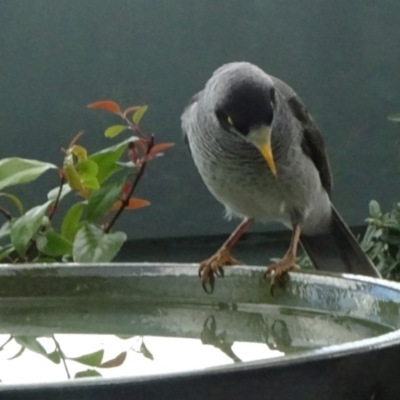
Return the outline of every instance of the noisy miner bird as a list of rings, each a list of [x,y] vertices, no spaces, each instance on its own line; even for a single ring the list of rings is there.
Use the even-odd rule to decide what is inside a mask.
[[[292,239],[287,252],[279,262],[268,266],[264,276],[272,275],[272,286],[294,267],[299,239],[315,266],[320,269],[341,272],[349,272],[372,276],[380,275],[361,249],[356,240],[331,203],[332,178],[325,146],[319,129],[301,100],[288,85],[249,62],[235,62],[224,65],[216,70],[203,89],[192,98],[181,117],[184,137],[188,144],[197,169],[210,192],[225,206],[227,215],[242,218],[242,222],[228,239],[214,255],[200,264],[199,271],[204,289],[214,289],[214,274],[223,276],[223,267],[239,263],[229,254],[231,249],[252,221],[280,221],[292,230]]]

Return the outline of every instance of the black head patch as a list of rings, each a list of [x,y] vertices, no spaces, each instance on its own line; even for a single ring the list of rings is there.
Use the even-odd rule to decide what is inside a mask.
[[[248,134],[251,128],[263,125],[271,126],[273,118],[273,109],[275,105],[275,90],[270,84],[261,84],[260,82],[246,79],[231,84],[224,98],[215,111],[217,117],[222,127],[227,130],[233,126],[239,132],[244,135]]]

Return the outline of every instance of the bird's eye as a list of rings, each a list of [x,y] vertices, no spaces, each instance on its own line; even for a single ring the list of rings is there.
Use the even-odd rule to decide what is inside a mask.
[[[232,119],[228,114],[221,110],[217,110],[216,112],[216,116],[219,121],[219,122],[223,129],[230,131],[234,126],[233,120]]]
[[[275,106],[276,102],[275,90],[276,89],[272,88],[270,90],[270,95],[271,105],[274,106]]]

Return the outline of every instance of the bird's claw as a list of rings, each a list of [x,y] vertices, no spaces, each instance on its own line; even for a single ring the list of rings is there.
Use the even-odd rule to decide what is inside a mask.
[[[264,280],[271,275],[271,281],[270,292],[273,297],[274,295],[274,290],[276,286],[282,286],[287,276],[288,272],[299,267],[295,263],[296,260],[294,256],[290,254],[286,254],[283,259],[273,264],[269,265],[264,273]]]
[[[218,252],[208,259],[200,263],[198,274],[201,278],[202,286],[205,291],[210,294],[214,291],[215,281],[215,275],[219,277],[224,277],[224,266],[231,266],[239,263],[238,261],[231,256],[229,252],[226,248],[221,248]]]

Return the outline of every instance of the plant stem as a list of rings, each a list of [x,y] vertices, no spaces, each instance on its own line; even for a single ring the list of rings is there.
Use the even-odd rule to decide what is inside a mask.
[[[53,217],[57,210],[57,209],[60,199],[63,187],[63,186],[66,182],[66,180],[64,176],[62,176],[60,182],[59,190],[54,204],[51,210],[49,217],[48,217],[50,221],[51,221]]]
[[[117,211],[114,215],[111,221],[106,226],[104,229],[104,233],[109,233],[111,229],[114,225],[125,208],[129,205],[129,201],[135,190],[145,170],[147,163],[147,157],[150,153],[154,145],[154,137],[153,134],[148,142],[146,153],[144,157],[142,162],[133,182],[130,190],[127,196],[121,201],[121,205]]]
[[[67,365],[65,357],[63,353],[59,344],[54,335],[52,335],[52,338],[56,346],[56,348],[58,351],[63,362],[64,368],[66,372],[68,379],[72,379],[71,378]]]
[[[152,140],[153,140],[152,137],[149,139],[146,134],[142,132],[138,125],[133,123],[129,119],[126,115],[121,114],[121,116],[133,131],[141,136],[149,145]]]
[[[0,213],[4,215],[6,218],[6,219],[10,221],[11,219],[12,221],[12,217],[11,215],[8,211],[1,207],[0,208]]]

